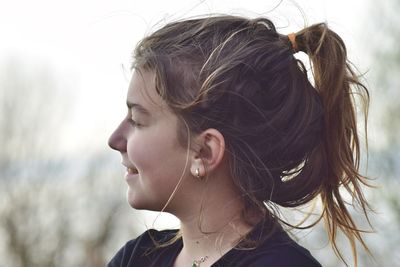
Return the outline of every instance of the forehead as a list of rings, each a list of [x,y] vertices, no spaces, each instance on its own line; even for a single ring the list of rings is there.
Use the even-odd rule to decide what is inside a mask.
[[[168,110],[167,106],[164,100],[160,97],[156,91],[155,82],[155,73],[150,71],[139,70],[135,70],[132,76],[128,90],[127,98],[127,102],[130,103],[138,104],[148,110],[152,114],[157,114],[161,112]]]

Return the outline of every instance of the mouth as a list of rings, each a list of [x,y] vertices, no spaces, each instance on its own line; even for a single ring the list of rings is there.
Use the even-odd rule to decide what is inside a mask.
[[[128,174],[138,174],[138,170],[137,169],[132,167],[128,167],[127,170]]]

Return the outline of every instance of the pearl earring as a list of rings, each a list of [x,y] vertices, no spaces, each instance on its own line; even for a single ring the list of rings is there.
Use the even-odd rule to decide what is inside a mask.
[[[200,160],[196,160],[196,161],[191,164],[193,164],[191,168],[191,171],[192,175],[196,177],[197,179],[202,180],[204,178],[204,174],[201,174],[201,169],[203,166],[202,162]]]

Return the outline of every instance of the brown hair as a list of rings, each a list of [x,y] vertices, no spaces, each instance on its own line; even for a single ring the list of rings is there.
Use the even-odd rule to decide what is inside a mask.
[[[337,228],[344,232],[352,246],[355,266],[357,262],[355,239],[358,239],[367,251],[369,251],[347,209],[339,188],[343,186],[362,208],[363,214],[367,217],[368,204],[361,190],[361,184],[367,184],[367,178],[359,174],[360,144],[358,137],[354,96],[358,95],[364,104],[365,126],[369,99],[368,89],[360,82],[346,54],[346,48],[341,38],[324,24],[317,24],[306,28],[296,34],[297,49],[308,54],[312,65],[313,86],[309,80],[306,69],[302,62],[294,57],[291,43],[286,35],[279,34],[271,21],[264,18],[250,19],[234,16],[216,16],[173,22],[163,27],[141,41],[134,52],[134,68],[150,70],[156,72],[156,89],[173,111],[186,122],[192,133],[199,133],[208,128],[218,129],[224,136],[234,183],[242,193],[245,206],[242,218],[249,219],[248,214],[260,213],[267,220],[275,221],[280,220],[274,210],[275,204],[286,207],[296,207],[307,203],[320,194],[323,206],[322,213],[331,242],[336,253],[343,259],[335,242]],[[186,131],[182,129],[178,134],[183,145],[188,139]]]

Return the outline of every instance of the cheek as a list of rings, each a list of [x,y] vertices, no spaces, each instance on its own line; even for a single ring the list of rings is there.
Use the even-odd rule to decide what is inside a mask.
[[[139,132],[139,129],[138,132],[133,134],[129,140],[128,138],[127,151],[128,157],[131,162],[139,169],[139,171],[148,169],[148,168],[153,166],[155,161],[159,160],[160,155],[157,153],[157,149],[160,153],[163,148],[158,145],[157,139],[152,138],[152,136],[148,134]]]
[[[145,131],[141,132],[137,131],[131,139],[128,139],[127,150],[128,156],[131,162],[144,174],[148,173],[161,172],[169,173],[174,169],[178,169],[181,164],[182,158],[182,151],[174,145],[173,141],[175,136],[172,136],[165,131]]]

